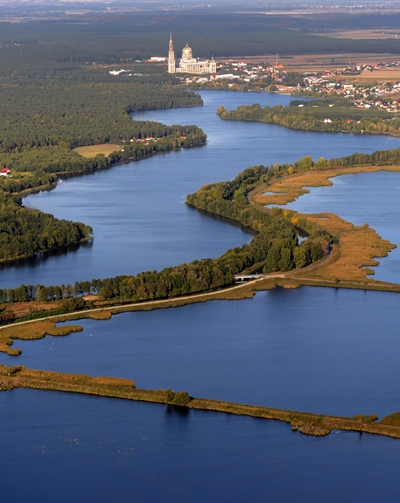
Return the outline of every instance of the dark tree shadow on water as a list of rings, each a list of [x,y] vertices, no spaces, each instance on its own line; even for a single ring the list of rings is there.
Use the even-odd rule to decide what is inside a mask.
[[[77,252],[80,248],[84,248],[88,249],[93,247],[93,241],[86,241],[79,244],[73,245],[66,248],[58,249],[52,251],[39,253],[34,256],[3,263],[0,266],[0,271],[6,270],[12,268],[20,269],[23,268],[28,268],[28,269],[37,267],[40,264],[50,259],[55,259],[58,257],[66,256],[68,254]]]

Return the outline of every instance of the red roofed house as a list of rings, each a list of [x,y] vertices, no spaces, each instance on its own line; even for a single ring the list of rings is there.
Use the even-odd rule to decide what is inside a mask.
[[[1,169],[0,170],[0,176],[4,176],[6,177],[10,175],[11,171],[11,169],[9,168],[3,168]]]

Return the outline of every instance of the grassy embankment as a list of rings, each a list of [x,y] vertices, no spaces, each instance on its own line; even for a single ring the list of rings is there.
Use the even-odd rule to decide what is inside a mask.
[[[292,424],[292,430],[311,435],[320,436],[327,435],[334,429],[350,431],[365,432],[393,437],[400,438],[400,413],[394,413],[376,423],[377,415],[358,415],[351,418],[323,415],[232,403],[228,402],[190,397],[186,392],[175,393],[171,390],[144,390],[135,388],[134,380],[106,377],[92,377],[85,375],[68,374],[56,372],[31,370],[24,367],[6,367],[0,364],[0,390],[11,390],[15,388],[29,388],[79,393],[138,401],[153,402],[163,404],[176,404],[199,410],[205,410],[282,421]]]

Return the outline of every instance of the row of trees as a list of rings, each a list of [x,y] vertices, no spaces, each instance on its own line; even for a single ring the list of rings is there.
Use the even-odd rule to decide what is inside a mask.
[[[315,246],[310,243],[300,248],[296,246],[297,240],[293,227],[284,223],[283,227],[288,227],[288,237],[279,239],[272,234],[268,236],[265,232],[256,236],[250,244],[230,250],[217,259],[205,259],[164,269],[160,271],[150,271],[141,273],[136,276],[121,276],[103,279],[94,279],[90,281],[77,282],[73,285],[57,285],[53,286],[33,285],[25,285],[12,289],[0,289],[0,303],[35,301],[49,302],[73,298],[80,298],[85,295],[95,294],[99,295],[99,300],[132,300],[141,301],[157,299],[163,299],[202,292],[228,286],[234,283],[233,276],[256,264],[265,271],[290,270],[295,263],[299,266],[303,266],[311,261],[316,260],[322,256],[320,247]],[[283,221],[282,217],[272,218],[277,221]],[[281,229],[281,235],[285,234]],[[270,231],[274,232],[271,226]]]
[[[378,134],[386,134],[394,136],[400,136],[400,118],[388,112],[374,109],[363,109],[352,106],[335,105],[330,107],[323,103],[311,106],[290,106],[284,107],[280,105],[272,107],[267,106],[263,108],[259,104],[240,106],[236,110],[228,111],[222,106],[218,108],[217,113],[221,119],[228,120],[253,121],[277,124],[293,129],[308,131],[338,132]]]
[[[268,182],[274,176],[280,176],[283,174],[289,174],[337,167],[378,166],[391,166],[400,164],[400,149],[392,149],[383,151],[376,151],[370,154],[360,153],[356,152],[348,156],[327,160],[323,157],[314,161],[311,156],[307,155],[293,163],[289,164],[275,164],[265,173],[259,178],[263,182]]]

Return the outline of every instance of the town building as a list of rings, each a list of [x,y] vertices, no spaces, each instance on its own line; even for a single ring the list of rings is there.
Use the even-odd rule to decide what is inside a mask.
[[[7,168],[4,168],[0,169],[0,176],[6,177],[11,176],[11,169],[6,167]]]
[[[192,50],[187,43],[182,52],[182,56],[179,61],[179,66],[176,65],[175,55],[173,45],[172,35],[171,33],[169,42],[168,65],[168,72],[172,74],[176,73],[203,74],[216,73],[216,62],[213,57],[211,60],[200,60],[193,57]]]

